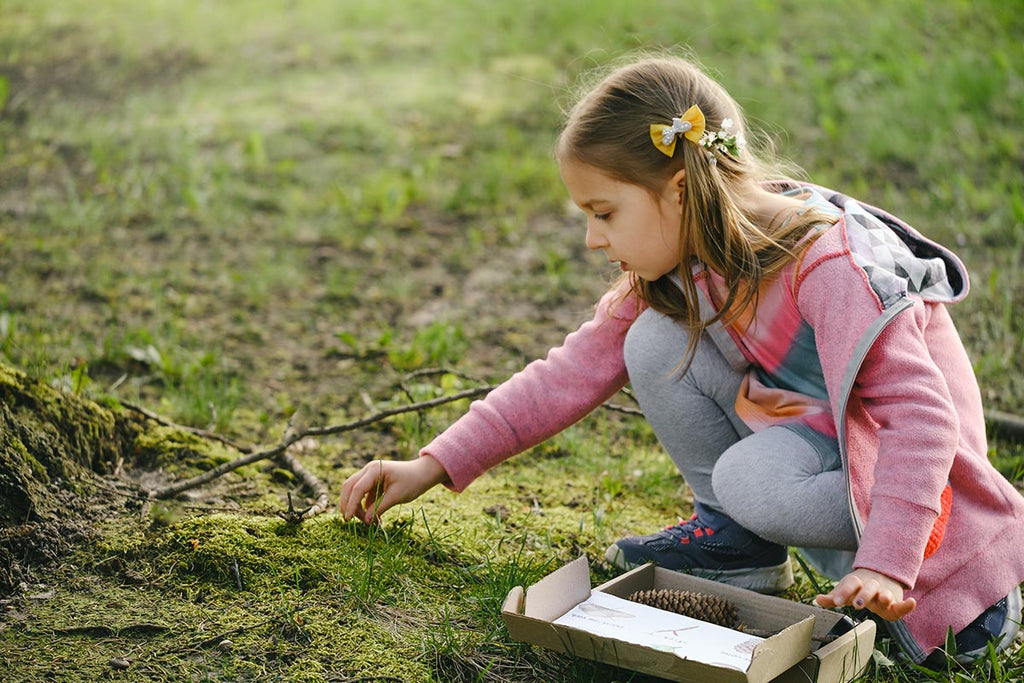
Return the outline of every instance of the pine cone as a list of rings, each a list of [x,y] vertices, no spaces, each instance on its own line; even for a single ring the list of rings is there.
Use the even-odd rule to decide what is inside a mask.
[[[628,599],[635,602],[730,628],[737,628],[739,620],[738,609],[730,602],[718,596],[682,590],[661,589],[640,591],[631,594]]]

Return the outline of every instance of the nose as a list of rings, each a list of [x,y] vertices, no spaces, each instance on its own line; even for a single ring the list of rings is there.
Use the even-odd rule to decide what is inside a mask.
[[[585,243],[588,249],[593,250],[602,249],[608,246],[608,242],[603,233],[596,224],[596,219],[589,219],[587,222],[587,227]]]

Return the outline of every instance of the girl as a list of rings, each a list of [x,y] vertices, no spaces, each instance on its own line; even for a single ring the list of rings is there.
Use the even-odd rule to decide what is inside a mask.
[[[1021,617],[1020,583],[1024,576],[1024,498],[988,463],[980,391],[945,305],[967,295],[967,273],[955,255],[879,210],[823,188],[787,181],[744,145],[745,127],[737,103],[716,83],[686,59],[646,59],[612,72],[571,110],[555,151],[570,198],[587,214],[586,244],[620,266],[623,278],[600,301],[595,315],[542,360],[535,361],[491,393],[409,462],[373,461],[343,483],[339,511],[368,523],[398,503],[411,501],[439,482],[458,492],[489,468],[561,431],[600,405],[629,381],[651,426],[693,491],[696,512],[690,519],[649,535],[618,540],[605,557],[623,569],[648,562],[764,592],[780,591],[793,582],[787,548],[796,546],[837,584],[816,600],[820,606],[867,609],[885,619],[893,638],[914,662],[922,662],[954,632],[960,657],[968,660],[1011,644]]]

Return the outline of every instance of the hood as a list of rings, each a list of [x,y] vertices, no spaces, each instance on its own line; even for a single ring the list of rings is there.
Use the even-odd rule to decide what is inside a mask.
[[[864,270],[872,288],[886,307],[908,295],[915,295],[926,301],[953,303],[962,300],[969,291],[969,278],[963,263],[951,250],[925,237],[907,223],[884,211],[824,187],[792,183],[781,186],[784,191],[800,190],[812,192],[817,202],[823,202],[843,215],[848,242],[854,262]]]

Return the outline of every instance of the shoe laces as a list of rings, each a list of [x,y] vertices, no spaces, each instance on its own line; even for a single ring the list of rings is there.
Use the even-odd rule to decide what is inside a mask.
[[[685,520],[680,518],[677,524],[665,526],[665,531],[679,542],[684,545],[691,543],[692,538],[698,539],[715,534],[715,529],[700,522],[696,511],[689,519]]]

